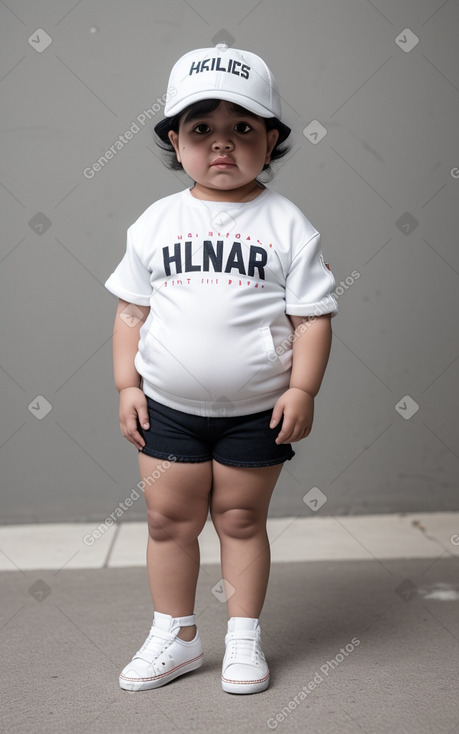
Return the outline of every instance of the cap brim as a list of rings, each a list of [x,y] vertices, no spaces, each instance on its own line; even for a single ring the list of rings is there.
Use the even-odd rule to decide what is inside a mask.
[[[212,99],[219,99],[237,104],[242,107],[262,117],[270,118],[275,116],[272,111],[250,98],[240,94],[220,89],[206,89],[206,90],[190,94],[184,98],[182,97],[175,105],[172,98],[171,104],[166,104],[165,109],[165,113],[168,117],[172,117],[178,114],[191,105],[200,101]]]

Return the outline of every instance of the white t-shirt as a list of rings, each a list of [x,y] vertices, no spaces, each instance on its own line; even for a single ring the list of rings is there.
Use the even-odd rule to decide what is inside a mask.
[[[195,198],[188,189],[161,199],[152,204],[128,230],[126,254],[104,285],[111,293],[130,303],[150,307],[150,313],[141,328],[135,367],[141,376],[143,392],[159,403],[190,414],[221,417],[249,414],[272,408],[280,395],[288,389],[291,369],[293,328],[287,315],[311,316],[337,312],[337,301],[332,292],[336,282],[324,261],[320,246],[320,235],[298,208],[283,196],[266,188],[252,201],[242,203],[205,201]]]

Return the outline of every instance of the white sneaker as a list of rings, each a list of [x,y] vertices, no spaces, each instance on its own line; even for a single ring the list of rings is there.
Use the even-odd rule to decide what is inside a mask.
[[[268,687],[270,675],[268,666],[260,645],[261,633],[258,618],[232,617],[228,622],[228,629],[225,639],[226,649],[222,669],[222,687],[225,692],[240,694],[249,694],[263,691]]]
[[[194,639],[188,642],[177,637],[181,626],[195,625],[195,615],[177,618],[154,611],[154,621],[147,639],[128,665],[122,671],[119,680],[120,687],[125,690],[134,691],[153,689],[161,686],[181,675],[201,667],[203,657],[201,641],[198,630]]]

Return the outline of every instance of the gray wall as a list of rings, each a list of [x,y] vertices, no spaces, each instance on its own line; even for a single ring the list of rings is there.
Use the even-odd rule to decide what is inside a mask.
[[[4,227],[1,248],[2,348],[0,357],[2,501],[4,522],[104,518],[139,482],[136,450],[119,434],[117,396],[112,377],[111,334],[116,301],[102,285],[124,253],[126,229],[152,201],[189,185],[189,180],[165,169],[152,139],[152,126],[162,115],[162,109],[145,125],[138,120],[164,94],[170,67],[185,51],[222,41],[261,54],[274,71],[281,88],[285,120],[293,127],[293,148],[270,186],[298,204],[322,235],[323,250],[341,286],[331,359],[317,403],[312,436],[296,446],[297,456],[285,468],[271,504],[271,515],[344,514],[459,509],[457,486],[457,371],[459,155],[457,136],[459,125],[458,3],[454,0],[308,0],[231,0],[106,1],[10,0],[0,4],[2,29],[3,161],[0,190]],[[139,129],[92,179],[83,173],[135,122]],[[315,486],[321,490],[328,502],[307,505],[302,497]],[[143,518],[141,501],[126,514],[125,519]],[[324,138],[310,136],[318,121],[326,131]]]

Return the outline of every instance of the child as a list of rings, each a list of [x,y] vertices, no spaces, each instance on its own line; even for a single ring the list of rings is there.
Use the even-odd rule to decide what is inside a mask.
[[[267,689],[270,671],[262,651],[259,620],[269,577],[270,549],[266,531],[267,507],[284,462],[295,456],[290,443],[306,438],[311,430],[314,403],[328,360],[331,341],[331,317],[337,313],[333,276],[322,258],[319,233],[293,203],[258,182],[259,173],[288,151],[282,145],[291,131],[282,121],[278,87],[267,65],[257,55],[218,44],[215,48],[194,50],[181,58],[172,69],[164,119],[154,128],[163,145],[174,157],[174,166],[185,170],[194,182],[192,187],[154,202],[128,230],[126,254],[105,285],[119,299],[113,337],[115,383],[120,395],[121,434],[137,447],[141,477],[156,477],[145,488],[148,524],[147,566],[155,617],[147,640],[120,675],[120,688],[132,691],[156,688],[202,665],[202,646],[193,611],[200,560],[198,538],[209,512],[220,541],[222,574],[229,618],[222,672],[223,691],[245,695]]]

